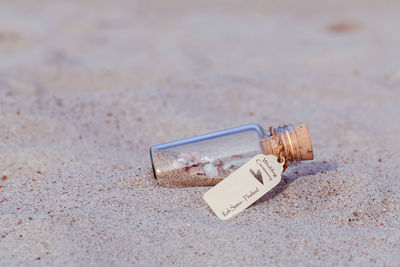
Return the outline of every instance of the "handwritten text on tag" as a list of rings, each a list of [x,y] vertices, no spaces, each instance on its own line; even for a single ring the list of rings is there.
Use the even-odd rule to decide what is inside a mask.
[[[218,217],[223,220],[228,219],[244,210],[261,197],[277,185],[280,181],[284,163],[279,163],[276,156],[270,155],[258,154],[234,172],[204,194],[203,198]]]

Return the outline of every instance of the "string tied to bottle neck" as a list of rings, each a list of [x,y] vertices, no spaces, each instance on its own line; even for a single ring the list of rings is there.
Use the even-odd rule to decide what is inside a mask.
[[[272,136],[275,140],[278,145],[277,146],[274,150],[273,153],[277,158],[277,161],[280,163],[285,162],[283,168],[286,169],[288,164],[287,161],[282,155],[284,151],[284,146],[282,142],[281,138],[278,137],[275,130],[271,125],[269,128],[269,130],[272,134]]]

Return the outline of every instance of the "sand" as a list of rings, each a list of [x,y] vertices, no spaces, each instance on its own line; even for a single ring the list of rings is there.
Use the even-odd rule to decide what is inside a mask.
[[[400,21],[398,1],[301,1],[235,2],[142,1],[21,1],[1,0],[0,5],[0,191],[0,265],[64,265],[95,266],[126,265],[149,266],[308,265],[380,265],[397,266],[400,262],[400,146],[398,117],[400,113]],[[308,125],[316,160],[288,167],[280,185],[242,213],[228,221],[218,220],[201,197],[211,187],[171,188],[160,187],[153,177],[148,148],[156,144],[253,122],[268,127],[287,123]]]

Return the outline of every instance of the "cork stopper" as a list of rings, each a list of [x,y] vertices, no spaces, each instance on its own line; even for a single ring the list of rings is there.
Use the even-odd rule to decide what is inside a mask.
[[[300,156],[300,160],[313,160],[313,158],[314,158],[312,145],[309,133],[306,124],[302,124],[295,127],[295,132],[297,139],[299,150]]]
[[[305,124],[302,124],[295,127],[289,126],[284,126],[274,129],[276,136],[270,136],[266,138],[261,141],[261,145],[264,154],[272,154],[276,155],[279,151],[280,143],[281,143],[283,147],[281,151],[282,155],[285,157],[286,161],[294,161],[313,160],[313,151],[311,142],[308,130]]]

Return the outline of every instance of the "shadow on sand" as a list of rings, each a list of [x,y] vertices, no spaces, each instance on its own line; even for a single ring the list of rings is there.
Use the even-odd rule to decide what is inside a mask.
[[[253,205],[257,205],[268,201],[284,191],[291,183],[300,178],[306,176],[329,172],[337,170],[337,162],[316,161],[311,162],[301,163],[291,165],[287,170],[283,173],[281,182],[272,190],[255,202]]]

